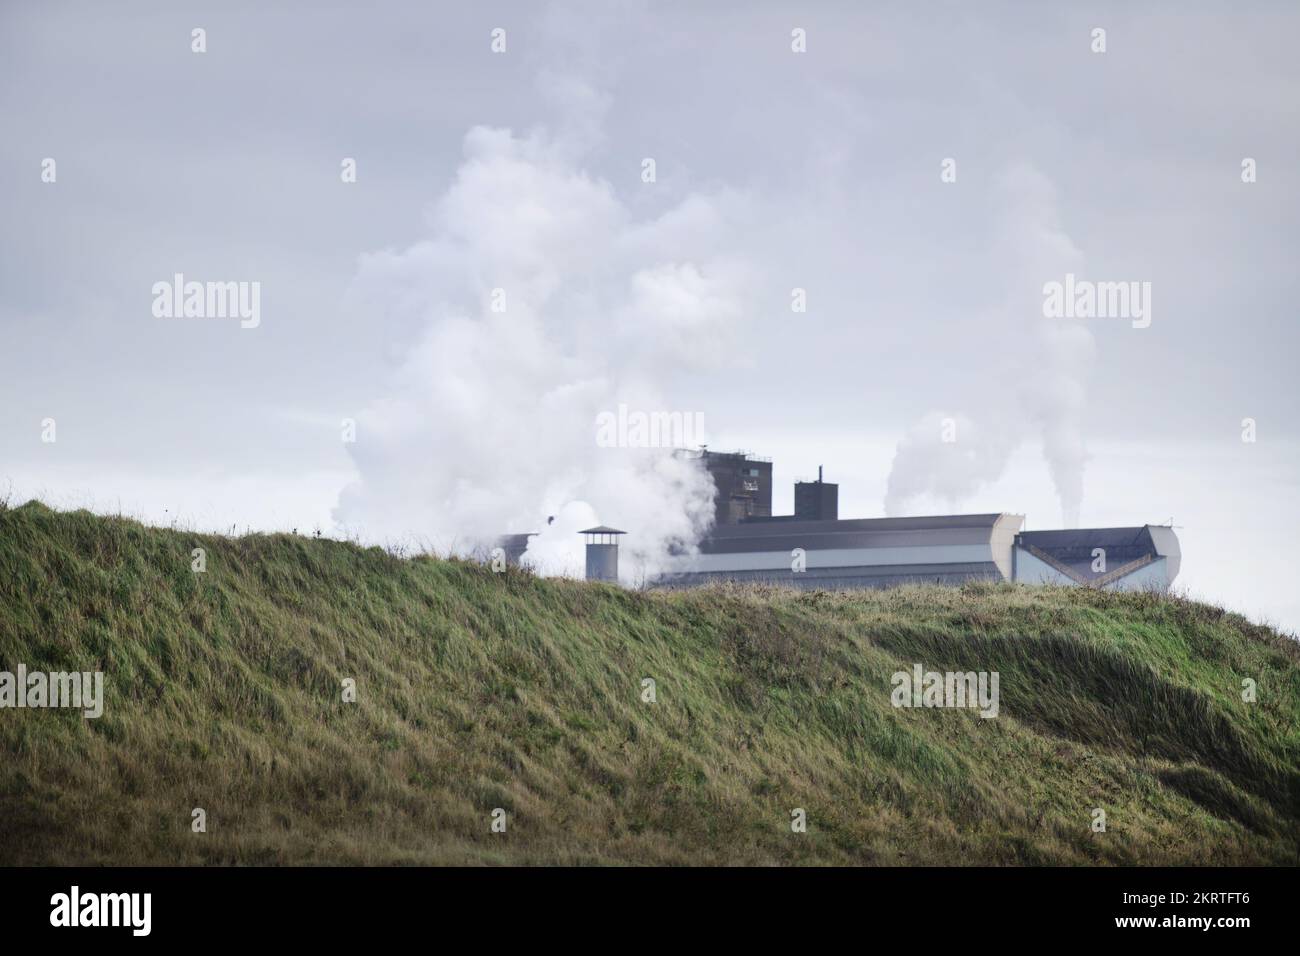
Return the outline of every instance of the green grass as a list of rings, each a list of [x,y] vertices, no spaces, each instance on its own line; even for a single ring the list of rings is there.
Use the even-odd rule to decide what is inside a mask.
[[[98,721],[67,710],[0,709],[0,864],[570,863],[574,864],[1294,864],[1300,861],[1300,652],[1293,640],[1213,607],[1163,596],[997,585],[832,594],[730,587],[662,594],[491,571],[470,562],[397,558],[381,550],[288,535],[202,536],[34,504],[0,509],[0,670],[103,670],[107,703]],[[890,674],[913,667],[999,672],[1002,714],[994,720],[957,710],[892,708]],[[208,833],[190,832],[193,807],[207,810]],[[193,547],[207,549],[207,573],[190,571]],[[807,810],[807,833],[791,832],[791,809]],[[490,832],[495,807],[507,810],[507,833]],[[1258,682],[1258,702],[1242,702],[1243,678]],[[641,702],[644,677],[656,680],[657,703]],[[342,702],[343,679],[356,679],[359,701]],[[1105,809],[1107,831],[1092,832],[1093,808]]]

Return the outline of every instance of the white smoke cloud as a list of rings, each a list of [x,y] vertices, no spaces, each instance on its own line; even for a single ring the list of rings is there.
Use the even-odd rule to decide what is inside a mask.
[[[985,398],[979,403],[978,424],[970,418],[931,411],[900,440],[888,481],[885,506],[887,515],[904,514],[910,501],[923,495],[937,495],[956,505],[1000,477],[1013,450],[1037,433],[1061,505],[1063,525],[1074,528],[1079,522],[1087,455],[1082,423],[1087,397],[1087,374],[1096,348],[1091,332],[1076,321],[1043,317],[1043,283],[1060,279],[1068,272],[1082,272],[1083,256],[1060,224],[1056,191],[1050,180],[1032,165],[1020,164],[1007,171],[997,184],[1001,218],[994,235],[994,253],[1007,278],[1004,306],[982,319],[990,354],[1007,365],[1006,381],[1019,383],[1009,401]],[[945,444],[941,431],[942,418],[957,418],[957,441]]]
[[[999,478],[1011,453],[1018,443],[1018,435],[978,425],[966,416],[930,412],[915,424],[900,442],[887,484],[885,503],[886,514],[892,516],[904,513],[908,500],[922,493],[945,499],[953,508],[984,485]]]
[[[358,415],[357,442],[348,447],[361,478],[341,493],[334,520],[372,540],[410,540],[441,551],[465,553],[489,546],[498,533],[537,532],[526,557],[545,574],[582,574],[582,527],[606,523],[630,532],[623,544],[621,573],[628,583],[657,572],[669,548],[693,545],[712,519],[712,484],[701,468],[663,449],[598,448],[595,419],[621,402],[649,411],[683,411],[659,391],[674,369],[719,361],[743,310],[749,267],[718,254],[736,196],[692,195],[660,216],[637,220],[609,183],[589,177],[580,166],[583,149],[599,140],[593,121],[562,122],[559,134],[475,128],[464,137],[464,160],[452,185],[430,210],[428,237],[407,248],[364,256],[355,285],[357,299],[424,329],[395,372],[392,388]],[[604,110],[604,100],[552,79],[563,100]]]

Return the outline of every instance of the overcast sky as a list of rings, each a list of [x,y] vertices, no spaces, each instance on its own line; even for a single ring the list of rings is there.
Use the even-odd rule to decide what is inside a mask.
[[[646,541],[689,531],[695,487],[671,467],[593,447],[592,416],[617,406],[702,413],[712,447],[743,447],[775,458],[778,510],[790,508],[789,482],[824,467],[841,485],[841,516],[1011,510],[1036,528],[1176,523],[1185,553],[1179,587],[1292,630],[1300,627],[1292,550],[1299,531],[1300,428],[1294,379],[1300,198],[1300,9],[1281,3],[1053,4],[664,3],[0,3],[0,492],[203,528],[315,529],[386,541],[407,533],[444,544],[475,532],[535,530],[556,513],[566,541],[588,519],[630,528]],[[1085,280],[1150,282],[1150,321],[1044,318],[1042,286],[1070,272]],[[260,319],[157,317],[153,286],[179,273],[191,280],[260,283]],[[957,441],[945,449],[935,437],[943,419],[956,423]],[[342,420],[356,420],[356,442],[342,441]],[[792,311],[793,289],[805,290],[807,311]]]

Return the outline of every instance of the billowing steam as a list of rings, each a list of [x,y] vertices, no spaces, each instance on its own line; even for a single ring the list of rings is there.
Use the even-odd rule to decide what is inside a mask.
[[[911,428],[898,447],[887,486],[885,509],[890,516],[905,513],[910,500],[926,494],[944,498],[954,505],[1000,477],[1013,450],[1036,434],[1042,445],[1067,527],[1078,526],[1082,500],[1086,450],[1081,421],[1086,402],[1086,375],[1094,353],[1093,334],[1076,321],[1043,317],[1043,284],[1082,269],[1082,255],[1059,224],[1055,191],[1050,181],[1033,166],[1019,165],[1006,172],[999,184],[1000,207],[1004,212],[994,241],[995,262],[1003,267],[1008,280],[1004,307],[981,321],[992,357],[1009,364],[1007,380],[1019,382],[1019,390],[1007,400],[987,399],[978,407],[976,420],[933,410]]]
[[[482,553],[499,533],[537,532],[526,557],[545,573],[583,573],[581,528],[604,523],[626,530],[621,571],[628,582],[658,571],[669,547],[693,545],[712,519],[712,484],[702,469],[664,449],[603,447],[596,441],[596,417],[625,403],[636,409],[686,412],[658,390],[673,369],[711,361],[724,352],[735,320],[744,312],[745,266],[720,256],[731,197],[692,195],[662,215],[638,221],[608,183],[591,178],[577,164],[593,136],[590,123],[575,123],[582,134],[516,136],[506,129],[473,128],[465,137],[463,162],[451,187],[431,209],[428,238],[404,249],[364,257],[354,292],[369,308],[398,316],[422,332],[397,371],[390,391],[357,416],[357,441],[349,447],[361,479],[341,493],[335,521],[371,539],[414,543],[444,552]]]

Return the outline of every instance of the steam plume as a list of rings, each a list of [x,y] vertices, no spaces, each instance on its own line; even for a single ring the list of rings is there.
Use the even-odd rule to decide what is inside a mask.
[[[361,478],[341,494],[334,518],[370,538],[414,540],[443,551],[468,552],[489,547],[497,533],[537,531],[527,555],[545,573],[582,573],[581,528],[602,522],[628,530],[621,570],[629,582],[658,570],[669,547],[692,546],[712,518],[712,484],[700,468],[664,450],[597,447],[595,419],[622,401],[646,410],[677,410],[656,385],[684,364],[707,364],[724,351],[734,322],[742,312],[747,267],[715,253],[725,245],[727,197],[692,195],[656,218],[637,220],[608,183],[588,177],[578,163],[595,136],[591,122],[569,122],[581,135],[514,134],[507,130],[476,127],[464,137],[464,159],[453,184],[431,209],[428,237],[406,248],[363,257],[355,294],[371,308],[398,314],[422,331],[395,374],[392,388],[358,415],[358,439],[349,449]]]

